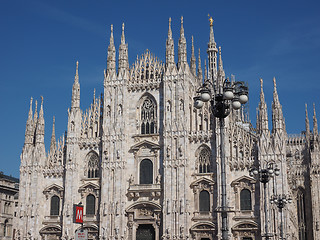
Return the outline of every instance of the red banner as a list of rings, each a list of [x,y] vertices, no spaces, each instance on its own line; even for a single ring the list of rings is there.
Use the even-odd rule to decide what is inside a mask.
[[[83,209],[84,209],[82,205],[76,205],[75,203],[74,208],[73,215],[74,223],[78,223],[82,224],[83,222]]]

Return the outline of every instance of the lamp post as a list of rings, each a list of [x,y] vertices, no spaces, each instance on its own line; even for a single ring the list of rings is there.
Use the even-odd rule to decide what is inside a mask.
[[[265,224],[265,239],[268,240],[273,235],[269,233],[268,226],[267,204],[267,192],[266,185],[269,181],[274,175],[278,176],[280,174],[280,170],[276,165],[274,169],[274,167],[272,163],[268,163],[265,168],[260,169],[262,168],[256,169],[254,168],[250,170],[250,176],[254,177],[260,181],[263,185],[264,191],[264,204]]]
[[[219,89],[215,89],[215,87],[210,81],[206,81],[198,91],[199,95],[194,98],[194,105],[198,110],[203,106],[203,102],[207,102],[210,101],[211,105],[211,109],[214,116],[219,119],[220,127],[220,140],[221,172],[221,205],[222,227],[222,240],[227,240],[228,238],[227,208],[226,187],[226,167],[224,135],[224,129],[225,125],[224,120],[230,113],[231,107],[236,110],[240,109],[241,104],[245,104],[248,100],[248,87],[242,82],[230,82],[227,78]]]
[[[272,204],[274,204],[278,207],[280,214],[280,232],[281,240],[286,239],[284,238],[283,237],[283,213],[282,209],[286,206],[287,203],[292,203],[292,198],[284,194],[280,195],[273,195],[270,200],[271,205]]]

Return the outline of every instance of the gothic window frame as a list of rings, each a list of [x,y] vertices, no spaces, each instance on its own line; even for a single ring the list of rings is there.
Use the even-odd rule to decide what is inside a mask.
[[[246,188],[243,188],[240,192],[240,211],[252,211],[252,194],[250,190]],[[250,195],[245,195],[243,194],[247,193]]]
[[[207,190],[203,189],[204,190],[200,191],[199,196],[199,212],[202,213],[206,213],[210,212],[210,207],[211,203],[210,198],[210,194]],[[207,195],[204,195],[205,194]]]
[[[193,190],[194,196],[194,214],[195,218],[203,219],[204,216],[208,216],[207,217],[209,221],[212,217],[212,212],[214,211],[213,206],[214,198],[214,188],[215,182],[212,180],[205,177],[202,177],[191,184],[190,186]],[[209,207],[209,211],[200,211],[200,193],[203,191],[207,191],[209,194],[209,200],[210,198]]]
[[[154,184],[154,164],[152,160],[152,159],[146,157],[146,158],[141,159],[139,163],[139,184],[141,185]],[[145,176],[142,173],[142,168],[141,170],[143,162],[150,162],[151,164],[151,176],[148,176],[152,178],[150,179],[146,178],[148,179],[145,179],[150,181],[144,182],[142,183],[141,181],[143,176]]]
[[[53,195],[52,197],[51,195],[50,202],[50,216],[52,217],[56,217],[60,215],[61,199],[59,196],[55,195]]]
[[[85,170],[84,172],[85,178],[90,179],[95,179],[100,178],[100,158],[98,154],[94,151],[91,151],[86,155],[85,160],[86,158],[85,165]]]
[[[231,184],[234,190],[234,194],[235,210],[236,215],[249,215],[253,216],[254,215],[255,197],[254,199],[255,193],[255,188],[256,180],[253,178],[244,175],[244,176],[241,177],[233,181]],[[243,190],[247,190],[250,192],[251,202],[251,209],[242,209],[241,206],[241,193]]]
[[[90,193],[88,195],[87,193],[85,200],[86,198],[85,211],[86,216],[93,216],[97,214],[97,198],[94,194]],[[93,198],[93,203],[92,201],[93,209],[89,208],[88,207],[88,198],[92,196]],[[92,207],[91,204],[90,207]]]
[[[138,103],[138,130],[140,135],[149,135],[158,134],[158,107],[157,102],[154,97],[150,94],[149,93],[145,93],[140,99]]]
[[[213,159],[212,155],[213,156],[211,148],[204,144],[201,144],[196,151],[196,161],[195,171],[197,175],[200,175],[213,174],[213,163],[212,165]]]
[[[62,205],[63,197],[64,188],[56,184],[53,184],[47,187],[43,190],[43,194],[44,194],[47,201],[46,205],[48,210],[47,214],[49,214],[46,216],[55,217],[60,216],[61,210]],[[60,212],[59,215],[51,215],[51,200],[53,196],[55,196],[59,197],[60,201],[59,206],[60,207],[59,212]]]

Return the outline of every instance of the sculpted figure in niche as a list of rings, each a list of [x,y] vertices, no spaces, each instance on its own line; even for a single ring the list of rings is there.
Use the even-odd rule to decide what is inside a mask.
[[[170,146],[167,146],[167,157],[169,158],[170,157],[170,153],[171,149]]]
[[[161,183],[161,175],[159,173],[156,178],[156,183],[159,184]]]
[[[134,176],[131,174],[128,181],[129,182],[129,186],[133,184],[134,182]]]

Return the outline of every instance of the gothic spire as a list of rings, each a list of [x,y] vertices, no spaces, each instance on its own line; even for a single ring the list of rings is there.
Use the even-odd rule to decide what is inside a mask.
[[[183,21],[183,17],[181,17],[181,23],[180,36],[178,46],[178,66],[180,69],[181,65],[182,65],[186,64],[187,60],[186,45],[186,40],[184,34]]]
[[[305,120],[306,134],[307,135],[309,136],[310,132],[310,127],[308,114],[307,105],[305,102]]]
[[[36,133],[35,136],[36,143],[44,144],[44,124],[45,124],[44,120],[43,103],[43,98],[41,95],[41,104],[40,108],[39,115],[37,122],[36,130],[35,133]]]
[[[201,62],[200,49],[199,47],[198,56],[198,72],[197,76],[201,86],[202,83],[203,77]]]
[[[109,74],[114,71],[115,71],[116,59],[116,52],[114,42],[113,29],[113,25],[111,25],[111,27],[110,42],[108,47],[107,62],[107,74]]]
[[[33,131],[35,134],[37,123],[38,118],[37,107],[37,99],[35,102],[35,110],[33,120]]]
[[[173,66],[174,66],[174,42],[172,37],[171,22],[171,18],[169,18],[169,22],[168,37],[166,43],[166,68]]]
[[[33,118],[32,105],[33,99],[31,96],[30,102],[30,106],[29,110],[28,117],[26,125],[25,136],[25,144],[32,144],[33,142],[34,133],[33,126]]]
[[[278,92],[277,94],[276,80],[274,76],[273,80],[274,86],[273,96],[272,109],[272,118],[273,128],[273,132],[277,130],[285,130],[284,121],[282,111],[282,107],[279,101]]]
[[[121,41],[119,48],[119,64],[118,69],[119,73],[123,70],[127,70],[129,69],[128,58],[128,48],[126,43],[125,42],[124,26],[125,26],[123,22],[122,26],[122,30]]]
[[[212,17],[209,18],[210,26],[210,34],[207,52],[208,54],[208,62],[209,68],[208,77],[213,81],[215,81],[217,73],[217,54],[218,50],[216,47],[216,43],[214,39],[213,25],[213,21]]]
[[[260,101],[258,111],[258,117],[257,126],[258,132],[263,133],[261,132],[268,131],[268,123],[267,106],[265,100],[263,88],[263,80],[261,77],[260,82],[261,89],[260,96]]]
[[[78,69],[79,63],[77,60],[76,65],[76,69],[75,78],[73,86],[72,95],[71,110],[80,107],[80,89],[79,78]]]
[[[219,47],[219,65],[218,74],[217,85],[221,86],[222,88],[225,77],[225,73],[223,68],[223,64],[221,51],[221,47]]]
[[[207,69],[206,59],[204,63],[205,73],[205,80],[209,79],[208,78],[208,74]]]
[[[52,133],[51,138],[50,149],[50,153],[54,153],[54,152],[56,149],[56,145],[55,130],[55,118],[53,115],[53,120]]]
[[[194,76],[196,76],[196,60],[194,50],[194,40],[192,35],[192,42],[191,51],[190,66],[191,71]]]
[[[315,104],[313,104],[313,133],[315,138],[319,137],[318,136],[318,125],[317,121],[315,108]]]

